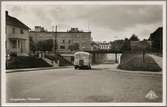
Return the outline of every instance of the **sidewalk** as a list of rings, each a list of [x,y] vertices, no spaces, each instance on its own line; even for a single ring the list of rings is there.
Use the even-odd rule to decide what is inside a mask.
[[[150,56],[151,56],[160,67],[162,70],[162,57],[157,56],[152,54],[147,54]]]
[[[158,72],[148,71],[131,71],[119,69],[116,68],[114,71],[119,72],[125,72],[130,73],[134,73],[147,74],[157,74],[162,75],[162,72]]]
[[[118,64],[102,64],[99,66],[96,67],[98,68],[104,67],[104,70],[106,67],[106,69],[111,71],[112,69],[112,72],[120,72],[131,73],[135,73],[146,74],[150,74],[154,75],[155,74],[162,75],[162,71],[160,72],[146,71],[134,71],[119,69],[117,68]],[[97,65],[94,66],[95,68],[96,66]]]
[[[58,66],[56,67],[46,67],[34,68],[30,68],[16,69],[10,69],[6,70],[6,73],[18,72],[31,71],[43,70],[56,69],[69,68],[74,66]]]

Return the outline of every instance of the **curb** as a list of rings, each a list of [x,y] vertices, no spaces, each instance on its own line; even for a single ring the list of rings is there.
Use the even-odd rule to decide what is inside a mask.
[[[159,72],[153,71],[131,71],[119,69],[118,70],[117,68],[112,71],[114,72],[120,72],[127,73],[131,73],[136,74],[134,73],[139,74],[143,74],[156,75],[162,75],[164,73],[161,71],[157,71]]]
[[[49,67],[35,68],[20,69],[16,69],[6,70],[6,74],[7,73],[22,72],[31,71],[46,70],[55,69],[70,68],[74,66],[62,66],[58,67]],[[125,70],[114,68],[113,70],[112,68],[112,72],[120,72],[127,73],[131,73],[136,74],[134,73],[139,74],[146,74],[157,75],[161,75],[164,73],[161,71],[157,72],[145,71],[131,71]],[[107,70],[110,71],[111,71],[111,70]]]
[[[117,68],[118,64],[116,64],[115,67],[113,67],[112,71],[111,69],[107,69],[108,71],[117,72],[127,73],[131,73],[136,74],[134,73],[138,74],[142,74],[155,75],[163,75],[163,72],[161,71],[136,71],[138,70],[135,71],[131,70],[127,70],[119,69]]]
[[[34,68],[20,69],[15,69],[11,70],[13,69],[9,70],[6,70],[6,73],[9,73],[20,72],[33,71],[43,70],[56,69],[69,68],[73,66],[64,66],[62,67],[48,67],[38,68]]]

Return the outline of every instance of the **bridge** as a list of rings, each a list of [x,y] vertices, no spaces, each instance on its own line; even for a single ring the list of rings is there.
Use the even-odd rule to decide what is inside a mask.
[[[118,53],[122,53],[122,51],[109,50],[86,50],[86,52],[93,53],[104,53],[102,54],[107,53],[116,53],[114,54]]]
[[[85,51],[88,52],[92,54],[92,59],[94,63],[99,62],[97,61],[103,60],[106,54],[115,54],[115,62],[118,63],[118,58],[117,54],[123,53],[122,52],[122,51],[108,50],[89,50]]]

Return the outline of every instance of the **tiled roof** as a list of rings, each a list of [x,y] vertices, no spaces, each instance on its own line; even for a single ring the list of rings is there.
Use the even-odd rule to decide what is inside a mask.
[[[17,27],[22,28],[27,30],[30,29],[30,28],[16,18],[14,17],[12,17],[8,15],[6,15],[6,23],[7,25],[11,25]]]

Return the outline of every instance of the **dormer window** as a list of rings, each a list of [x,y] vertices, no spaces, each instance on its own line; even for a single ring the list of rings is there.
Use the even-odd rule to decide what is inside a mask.
[[[21,34],[24,34],[24,32],[22,28],[20,31]]]

